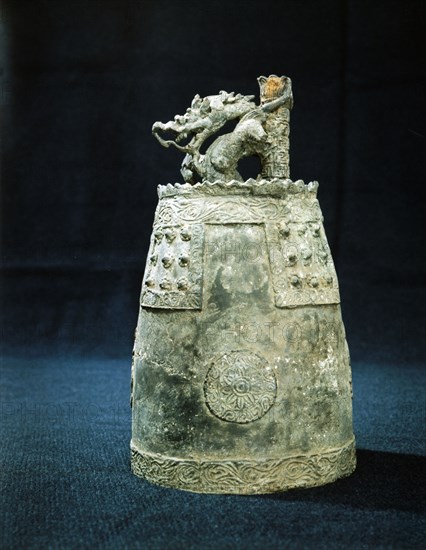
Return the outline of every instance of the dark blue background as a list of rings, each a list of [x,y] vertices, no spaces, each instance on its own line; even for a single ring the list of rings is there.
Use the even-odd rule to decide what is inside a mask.
[[[6,1],[1,10],[2,230],[2,384],[1,405],[4,548],[156,547],[215,548],[252,547],[419,547],[424,537],[424,495],[422,488],[425,407],[423,367],[425,355],[424,307],[425,303],[424,203],[426,126],[424,102],[425,6],[420,0],[229,1],[99,0]],[[319,197],[340,281],[343,314],[353,363],[355,427],[359,450],[359,468],[352,477],[323,488],[265,497],[198,496],[151,486],[129,474],[130,417],[127,406],[132,337],[137,318],[139,293],[159,183],[179,181],[180,153],[163,149],[151,136],[152,123],[184,112],[196,92],[203,96],[224,90],[258,95],[257,75],[284,74],[292,77],[295,100],[291,128],[291,178],[320,181]]]

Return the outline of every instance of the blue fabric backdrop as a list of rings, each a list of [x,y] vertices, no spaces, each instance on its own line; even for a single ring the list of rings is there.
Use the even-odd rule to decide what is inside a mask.
[[[0,22],[2,149],[2,279],[1,444],[2,548],[419,548],[424,547],[425,349],[424,167],[426,126],[424,114],[424,46],[425,4],[419,0],[238,1],[90,0],[40,0],[3,3]],[[130,426],[129,385],[133,331],[136,325],[139,293],[155,205],[157,184],[179,180],[180,153],[162,149],[150,135],[152,123],[184,112],[196,92],[206,95],[222,90],[258,94],[256,76],[272,73],[287,74],[292,77],[295,100],[291,129],[291,170],[293,179],[320,180],[319,199],[340,282],[343,314],[353,363],[354,413],[359,465],[353,476],[326,487],[277,495],[249,497],[198,495],[155,487],[131,475],[129,455]],[[249,177],[254,167],[248,163],[242,168]]]

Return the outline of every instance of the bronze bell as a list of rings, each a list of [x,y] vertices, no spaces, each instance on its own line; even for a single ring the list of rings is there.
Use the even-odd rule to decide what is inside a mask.
[[[252,96],[223,92],[204,98],[196,96],[186,114],[167,123],[154,123],[153,134],[165,146],[173,145],[186,154],[182,167],[185,183],[158,187],[159,197],[141,295],[132,366],[132,472],[160,485],[205,493],[266,493],[325,484],[352,473],[356,463],[352,419],[351,369],[341,312],[337,277],[324,230],[317,195],[318,184],[289,180],[289,117],[292,104],[291,79],[274,75],[260,78],[261,104],[256,106]],[[256,154],[263,163],[260,177],[244,181],[237,170],[239,159]],[[204,153],[199,152],[204,141],[233,119],[238,121],[235,131],[219,136]],[[175,137],[166,141],[160,134],[167,131]]]

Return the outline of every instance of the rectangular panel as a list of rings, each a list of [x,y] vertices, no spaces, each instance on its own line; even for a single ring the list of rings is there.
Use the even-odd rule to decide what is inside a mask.
[[[171,309],[201,309],[202,303],[202,276],[203,262],[204,228],[202,224],[192,224],[190,225],[156,226],[151,237],[151,243],[146,265],[141,296],[141,305],[145,307]]]

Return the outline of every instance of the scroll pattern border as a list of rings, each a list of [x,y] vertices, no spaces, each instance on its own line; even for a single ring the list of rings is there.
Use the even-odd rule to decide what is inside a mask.
[[[354,471],[356,464],[355,442],[353,438],[349,443],[341,447],[314,454],[298,455],[279,459],[253,460],[203,461],[179,459],[141,451],[131,443],[131,456],[133,473],[150,481],[163,486],[204,493],[257,494],[285,491],[289,489],[319,486],[349,475]]]
[[[286,219],[298,222],[321,221],[322,216],[317,199],[302,199],[296,198],[287,200],[258,197],[239,197],[235,198],[223,197],[210,197],[208,201],[203,198],[186,199],[182,198],[177,199],[171,198],[161,199],[158,205],[153,227],[184,223],[211,223],[215,224],[238,223],[255,223],[270,222],[274,220],[278,221]]]

